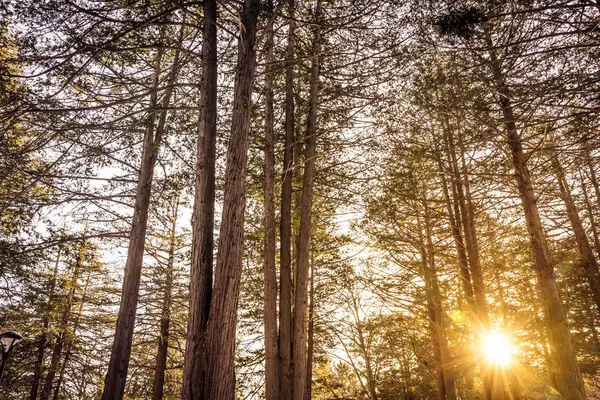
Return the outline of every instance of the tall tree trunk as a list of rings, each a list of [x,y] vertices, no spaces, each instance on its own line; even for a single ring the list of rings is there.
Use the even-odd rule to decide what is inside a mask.
[[[105,379],[102,400],[121,400],[124,394],[136,316],[143,259],[154,168],[166,128],[167,110],[170,104],[174,83],[180,67],[178,60],[174,60],[168,79],[168,86],[165,90],[161,107],[162,111],[157,112],[158,104],[158,89],[160,80],[163,49],[158,49],[154,69],[154,75],[150,99],[149,110],[143,144],[143,150],[136,192],[134,209],[120,305],[107,375]],[[158,124],[154,124],[158,113],[159,119]]]
[[[76,337],[77,330],[79,327],[79,323],[83,308],[85,303],[90,281],[91,281],[91,271],[87,277],[85,285],[83,289],[82,295],[77,314],[74,323],[73,329],[69,338],[66,339],[67,345],[65,355],[55,387],[53,397],[52,395],[53,400],[58,400],[60,394],[60,390],[62,385],[68,364],[73,352],[74,340]]]
[[[539,285],[550,332],[550,339],[557,369],[559,391],[566,400],[581,400],[586,399],[584,385],[578,363],[556,281],[553,265],[542,225],[530,176],[518,131],[511,101],[511,94],[501,69],[501,65],[493,46],[489,32],[486,31],[486,40],[489,48],[490,64],[496,88],[499,95],[498,101],[501,108],[509,146],[511,151],[516,180],[521,199],[531,243]]]
[[[39,389],[39,385],[42,374],[42,371],[49,326],[49,310],[44,313],[42,334],[40,336],[38,347],[38,352],[36,362],[34,366],[34,373],[32,381],[32,385],[29,397],[29,400],[36,400]],[[56,281],[57,279],[61,253],[61,248],[59,246],[50,287],[49,300],[49,305],[54,304],[55,296]]]
[[[306,392],[305,400],[310,400],[312,397],[312,380],[313,370],[314,348],[314,318],[315,296],[315,271],[314,260],[311,259],[310,274],[310,294],[309,298],[310,300],[308,314],[308,327],[307,360],[307,369]]]
[[[424,275],[429,284],[428,290],[432,312],[431,319],[433,330],[433,334],[437,336],[437,341],[439,348],[439,358],[441,373],[440,377],[443,381],[443,395],[446,400],[456,400],[456,392],[452,362],[449,351],[445,329],[443,308],[435,263],[435,256],[431,230],[429,206],[425,200],[422,203],[424,208],[425,248],[425,254]]]
[[[591,229],[594,242],[594,246],[597,254],[600,258],[600,239],[598,234],[598,230],[591,203],[588,192],[585,186],[585,181],[580,169],[579,173],[581,184],[582,192],[583,192],[586,209]]]
[[[61,317],[59,332],[53,350],[50,363],[39,400],[49,400],[52,390],[55,376],[58,371],[58,367],[62,353],[63,348],[67,339],[69,324],[73,305],[73,301],[78,284],[79,277],[82,266],[86,243],[85,242],[80,244],[76,257],[70,282],[69,283],[69,290]]]
[[[297,245],[294,306],[293,337],[293,400],[305,400],[306,378],[306,314],[310,247],[311,225],[313,194],[313,181],[317,141],[317,120],[318,84],[320,63],[319,58],[321,43],[320,15],[321,11],[321,0],[317,0],[315,12],[316,25],[312,51],[312,59],[308,108],[309,106],[305,142],[304,171],[302,193],[300,223]]]
[[[206,368],[204,394],[207,400],[233,400],[235,395],[235,373],[234,368],[237,313],[241,277],[244,236],[244,214],[246,202],[245,180],[248,154],[248,136],[251,105],[251,95],[255,64],[255,43],[260,0],[244,0],[241,18],[242,23],[239,40],[237,68],[234,93],[231,134],[228,147],[225,180],[222,220],[220,231],[218,253],[215,271],[215,279],[206,334]]]
[[[275,179],[274,170],[275,166],[274,145],[273,77],[273,18],[269,16],[266,31],[266,55],[265,100],[265,145],[264,152],[265,159],[264,172],[265,176],[264,189],[264,335],[265,357],[265,394],[266,400],[278,400],[279,384],[278,340],[277,321],[277,276],[275,255],[276,249],[275,216]],[[273,13],[273,0],[267,0],[267,10],[269,14]]]
[[[591,149],[591,145],[588,143],[586,143],[586,162],[590,175],[590,180],[594,189],[596,200],[600,206],[600,185],[597,178],[596,171],[594,165],[592,161]]]
[[[201,97],[201,108],[196,147],[195,193],[192,222],[192,254],[190,274],[189,302],[187,336],[184,359],[182,400],[203,400],[204,365],[203,342],[206,332],[212,295],[213,261],[214,212],[215,202],[215,176],[217,113],[217,0],[205,0],[204,6],[203,45]]]
[[[292,240],[291,215],[292,203],[292,186],[294,155],[294,113],[294,74],[295,42],[295,7],[294,0],[288,0],[288,39],[286,57],[285,92],[285,135],[283,169],[281,195],[280,230],[280,288],[279,311],[279,347],[278,345],[280,364],[280,399],[290,399],[292,391],[291,348],[291,336],[292,320],[291,307],[292,285],[292,270],[291,266],[292,256],[291,244]]]
[[[579,252],[580,259],[580,263],[591,290],[596,306],[600,311],[600,274],[599,267],[590,244],[569,186],[563,169],[557,154],[553,155],[552,163],[559,187],[561,199],[565,204],[568,218],[571,224]]]
[[[161,314],[161,319],[155,370],[152,400],[162,400],[163,396],[169,341],[172,298],[173,277],[173,273],[176,245],[176,236],[177,218],[179,202],[179,193],[175,198],[173,212],[171,219],[171,228],[169,240],[169,247],[165,278],[165,289],[163,294],[163,298]]]
[[[457,254],[457,257],[463,290],[464,295],[466,300],[469,313],[472,314],[476,310],[470,272],[460,225],[459,225],[454,212],[452,204],[454,199],[451,199],[446,178],[446,172],[438,153],[437,160],[441,178],[443,193],[447,211],[449,223],[451,228]]]

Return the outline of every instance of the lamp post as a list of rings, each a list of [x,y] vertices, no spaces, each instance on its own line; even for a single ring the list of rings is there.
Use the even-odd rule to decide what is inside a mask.
[[[6,363],[14,347],[22,340],[22,336],[18,333],[14,331],[6,331],[0,335],[0,339],[2,346],[2,357],[0,367],[0,381],[1,381]]]

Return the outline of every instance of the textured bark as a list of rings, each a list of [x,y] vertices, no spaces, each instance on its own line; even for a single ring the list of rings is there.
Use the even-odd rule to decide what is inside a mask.
[[[501,108],[509,146],[511,151],[516,180],[524,212],[531,245],[535,261],[535,266],[540,290],[550,334],[550,340],[556,366],[558,388],[564,398],[568,400],[579,400],[586,399],[584,386],[563,307],[556,281],[554,269],[540,217],[529,171],[526,165],[526,161],[516,124],[516,120],[512,106],[510,89],[506,85],[500,62],[497,57],[495,50],[490,50],[490,64],[496,88],[499,96],[498,100]],[[488,47],[492,49],[493,45],[489,33],[485,32]]]
[[[316,25],[312,51],[312,58],[309,99],[308,103],[309,107],[305,142],[306,144],[304,158],[304,171],[301,203],[300,208],[300,224],[297,245],[294,306],[293,335],[293,400],[305,400],[305,393],[307,376],[306,361],[306,318],[311,226],[313,194],[313,180],[315,165],[316,148],[317,112],[319,68],[320,64],[319,58],[321,37],[320,24],[321,0],[317,0],[315,12]]]
[[[292,391],[291,348],[291,330],[292,322],[291,307],[292,285],[291,251],[292,233],[291,224],[292,186],[294,154],[294,107],[294,74],[295,40],[294,0],[288,0],[288,39],[286,57],[287,61],[285,83],[285,136],[281,199],[280,224],[280,289],[279,312],[279,344],[278,348],[280,365],[280,399],[290,399]]]
[[[121,299],[109,365],[107,374],[105,378],[102,400],[119,400],[123,398],[128,369],[136,315],[144,251],[148,217],[148,213],[152,187],[154,169],[166,126],[167,110],[170,103],[173,88],[173,84],[178,72],[179,64],[174,64],[170,73],[168,88],[165,91],[161,105],[162,111],[157,112],[158,104],[158,89],[161,72],[161,64],[164,50],[159,49],[156,58],[154,75],[149,105],[149,110],[143,144],[143,151],[137,185],[131,230],[123,283]],[[158,113],[159,123],[154,124]]]
[[[48,370],[40,396],[40,400],[48,400],[52,392],[54,381],[62,354],[63,348],[67,340],[68,331],[73,305],[74,297],[77,289],[79,277],[83,262],[83,254],[85,244],[81,243],[73,268],[71,279],[69,283],[69,291],[67,295],[65,304],[61,316],[59,332],[53,350]]]
[[[244,214],[246,202],[246,191],[245,182],[248,153],[248,136],[251,105],[252,84],[255,66],[255,44],[259,6],[259,0],[244,0],[241,18],[242,23],[238,45],[238,58],[234,94],[231,131],[227,154],[222,219],[219,238],[219,246],[215,271],[215,279],[206,334],[205,384],[204,388],[205,400],[233,400],[235,395],[235,372],[234,368],[237,313],[242,267],[244,228]]]
[[[170,325],[172,297],[173,277],[173,273],[176,245],[176,237],[177,217],[179,201],[179,196],[176,196],[172,217],[171,215],[171,228],[169,240],[169,247],[165,278],[165,287],[163,295],[160,330],[159,335],[154,378],[152,400],[162,400],[164,389],[165,376],[169,343]]]
[[[196,147],[195,195],[192,222],[192,254],[190,274],[189,302],[187,336],[184,360],[182,400],[199,400],[203,398],[204,367],[203,342],[208,319],[212,292],[215,189],[216,129],[217,117],[217,0],[205,0],[204,5],[203,50],[203,75],[201,89],[201,108]]]
[[[49,310],[44,314],[43,323],[43,327],[38,346],[38,352],[36,362],[34,366],[34,373],[32,381],[32,386],[29,397],[29,400],[36,400],[39,389],[39,385],[42,374],[42,371],[47,340],[49,324]],[[58,269],[60,261],[61,252],[61,248],[59,247],[54,268],[50,289],[49,298],[49,303],[54,305],[55,295],[56,281],[58,273]]]
[[[264,172],[265,176],[264,189],[264,335],[265,357],[265,394],[266,400],[278,400],[279,384],[278,340],[277,321],[277,276],[275,255],[276,249],[275,214],[275,187],[274,124],[273,93],[273,18],[269,18],[266,29],[266,49],[265,106],[265,119],[264,123],[265,141],[264,155],[265,159]],[[272,0],[267,0],[267,11],[272,15],[273,9]]]
[[[599,267],[590,244],[569,186],[566,178],[564,170],[556,154],[552,158],[552,163],[559,187],[561,199],[565,204],[568,218],[572,227],[580,257],[580,264],[589,285],[597,308],[600,310],[600,274]]]

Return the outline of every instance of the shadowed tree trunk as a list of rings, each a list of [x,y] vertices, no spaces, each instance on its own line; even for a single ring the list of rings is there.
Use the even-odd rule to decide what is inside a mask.
[[[285,91],[285,135],[283,169],[281,195],[280,230],[280,290],[279,313],[279,344],[278,348],[280,363],[280,399],[290,399],[292,391],[291,348],[291,337],[292,319],[291,312],[292,278],[291,259],[292,261],[291,244],[292,233],[291,224],[292,192],[292,186],[294,154],[294,74],[295,40],[294,0],[288,0],[288,39],[286,56]]]
[[[543,229],[537,205],[530,174],[526,164],[526,159],[522,146],[511,101],[511,94],[507,85],[489,33],[486,28],[486,40],[489,51],[491,72],[499,96],[498,101],[501,108],[509,146],[512,156],[516,180],[524,212],[531,245],[535,261],[535,266],[542,300],[550,333],[550,341],[552,345],[552,352],[557,369],[557,378],[558,388],[565,400],[581,400],[586,399],[583,381],[572,342],[568,324],[556,282],[554,268]]]
[[[143,143],[143,150],[136,192],[134,210],[127,258],[124,275],[121,299],[109,365],[103,388],[102,400],[119,400],[123,398],[129,363],[138,300],[148,218],[148,213],[152,187],[154,169],[165,132],[167,116],[174,85],[180,66],[179,60],[175,59],[168,77],[168,84],[165,90],[160,107],[163,111],[157,112],[159,105],[158,94],[161,72],[161,66],[164,49],[160,48],[157,52],[154,69],[154,75],[150,97],[149,112],[146,122],[146,128]],[[158,113],[159,120],[158,124],[154,124]]]
[[[553,155],[552,163],[559,187],[561,199],[565,204],[568,218],[572,227],[579,253],[580,259],[580,263],[591,290],[596,306],[600,311],[600,273],[598,265],[580,217],[563,169],[557,154]]]
[[[266,400],[278,400],[279,382],[277,312],[277,274],[275,262],[276,243],[275,222],[275,181],[274,170],[275,166],[274,145],[273,77],[273,19],[270,14],[266,30],[266,55],[265,100],[265,145],[264,149],[265,159],[264,172],[265,176],[264,189],[264,335],[265,357],[265,394]],[[272,0],[267,0],[267,9],[269,13],[273,14],[273,5]]]
[[[162,400],[163,396],[169,341],[172,298],[173,277],[173,273],[176,245],[176,237],[177,217],[179,202],[179,194],[175,198],[173,212],[171,219],[171,228],[169,240],[169,247],[165,278],[165,287],[163,297],[160,328],[153,386],[153,391],[152,400]]]
[[[251,105],[251,95],[255,64],[255,44],[258,14],[260,4],[259,0],[244,0],[241,18],[241,27],[238,45],[238,58],[234,94],[231,131],[227,154],[222,219],[219,238],[219,244],[211,306],[206,333],[206,368],[204,388],[205,398],[211,400],[233,400],[235,395],[235,372],[234,367],[237,314],[242,268],[244,229],[244,214],[246,202],[246,191],[245,182],[248,153],[248,136]]]
[[[196,147],[195,193],[192,222],[192,253],[190,277],[188,322],[183,374],[182,400],[199,400],[203,398],[204,351],[202,343],[206,330],[209,314],[212,291],[215,190],[216,129],[217,117],[217,0],[205,0],[204,5],[203,50],[203,72],[201,88],[201,108]]]
[[[306,363],[307,359],[306,340],[306,318],[311,226],[313,194],[313,180],[317,142],[316,138],[317,130],[317,103],[318,99],[319,59],[321,36],[320,26],[321,0],[317,0],[315,12],[316,25],[312,51],[312,59],[310,83],[310,91],[308,105],[309,109],[307,122],[305,155],[304,156],[304,170],[301,205],[300,210],[300,224],[297,245],[293,332],[293,400],[305,400],[305,395],[307,375]]]

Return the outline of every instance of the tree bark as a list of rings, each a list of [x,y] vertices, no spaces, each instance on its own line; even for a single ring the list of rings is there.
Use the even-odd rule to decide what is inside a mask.
[[[260,0],[244,0],[241,18],[242,23],[238,45],[238,58],[234,94],[231,132],[227,154],[222,220],[219,238],[219,246],[215,272],[215,279],[206,334],[206,355],[205,362],[206,368],[204,394],[207,400],[233,400],[235,396],[235,372],[234,367],[237,312],[241,278],[244,235],[244,214],[246,202],[245,180],[248,154],[248,136],[251,105],[251,95],[255,64],[255,43]]]
[[[158,104],[158,89],[160,80],[163,49],[158,49],[154,69],[154,75],[149,105],[149,110],[143,144],[143,150],[136,192],[134,210],[127,257],[125,269],[120,306],[108,369],[105,379],[102,400],[121,400],[124,394],[136,316],[143,259],[154,168],[166,128],[167,110],[170,104],[174,83],[180,67],[178,59],[174,61],[160,107],[163,111],[157,112]],[[158,113],[159,119],[158,124],[154,124]]]
[[[203,342],[206,331],[211,303],[213,272],[213,247],[214,225],[217,110],[217,0],[205,0],[204,5],[203,50],[203,72],[201,88],[201,108],[196,147],[195,194],[192,221],[192,254],[190,274],[189,302],[187,336],[184,360],[182,400],[203,400],[204,365]]]
[[[280,288],[279,311],[279,347],[278,345],[280,364],[280,399],[290,399],[292,391],[291,348],[291,336],[292,322],[291,307],[292,285],[292,270],[291,266],[292,254],[291,244],[292,240],[291,215],[292,203],[292,186],[294,155],[294,107],[294,69],[295,47],[295,7],[294,0],[288,0],[288,39],[286,56],[285,97],[285,135],[283,169],[281,195],[280,230]]]
[[[586,399],[584,386],[563,307],[556,281],[553,265],[544,233],[528,168],[516,124],[516,120],[512,106],[510,91],[505,82],[501,67],[488,32],[486,30],[486,39],[489,50],[491,70],[498,95],[498,101],[501,108],[509,146],[511,151],[516,180],[530,238],[541,295],[549,328],[553,354],[557,368],[558,388],[564,398],[568,400],[581,400]]]
[[[169,341],[172,298],[173,277],[173,273],[176,245],[176,237],[177,217],[179,202],[179,195],[177,195],[174,202],[173,213],[171,217],[171,228],[169,240],[169,247],[165,278],[165,287],[162,304],[160,330],[159,335],[153,386],[153,400],[162,400],[163,396]]]
[[[317,123],[318,84],[320,63],[319,59],[321,36],[320,22],[321,0],[317,0],[315,12],[316,25],[312,51],[313,58],[311,67],[310,88],[308,107],[309,107],[305,143],[304,170],[300,216],[300,224],[297,245],[294,306],[293,337],[293,400],[305,400],[305,393],[307,376],[306,359],[306,314],[310,247],[311,225],[313,194],[313,179],[315,166]]]
[[[273,91],[273,18],[269,16],[266,31],[266,49],[265,106],[265,146],[264,151],[265,159],[264,172],[265,176],[264,189],[264,335],[265,357],[265,394],[266,400],[274,400],[278,399],[279,384],[278,380],[279,374],[277,316],[277,276],[275,255],[276,249],[275,216],[275,185],[274,126]],[[267,0],[267,9],[269,13],[273,13],[273,0]]]
[[[594,242],[594,246],[597,254],[600,258],[600,239],[598,235],[598,230],[591,203],[588,192],[585,186],[585,181],[582,173],[579,171],[580,178],[582,191],[583,192],[586,209]]]
[[[600,273],[598,265],[586,233],[568,183],[563,169],[557,154],[553,155],[552,163],[559,187],[561,199],[565,204],[568,218],[571,224],[579,252],[580,259],[580,263],[591,290],[596,306],[600,311]]]

